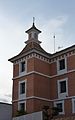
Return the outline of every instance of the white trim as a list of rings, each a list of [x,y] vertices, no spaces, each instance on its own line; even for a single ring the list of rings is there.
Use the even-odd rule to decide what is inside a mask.
[[[26,110],[26,101],[19,101],[18,104],[18,110],[20,110],[20,104],[23,103],[25,104],[25,112]]]
[[[64,100],[60,101],[58,101],[54,102],[54,107],[58,107],[57,106],[58,103],[62,103],[62,112],[59,112],[60,116],[61,114],[65,114],[64,107]]]
[[[19,86],[18,95],[18,99],[21,100],[26,98],[26,94],[27,86],[27,80],[23,80],[19,81]],[[25,82],[25,93],[24,94],[20,94],[20,84],[22,83]]]
[[[72,98],[72,113],[75,113],[75,98]]]
[[[48,78],[52,78],[57,77],[62,75],[56,75],[58,74],[51,76],[47,75],[36,71],[32,71],[30,72],[29,72],[22,76],[19,76],[12,78],[12,80],[17,79],[24,76],[31,75],[29,74],[34,74],[34,73]],[[75,69],[68,71],[65,73],[62,74],[66,74],[70,73],[75,72]]]
[[[19,62],[19,77],[22,76],[24,76],[27,72],[27,60],[23,60]],[[25,61],[25,71],[23,72],[21,72],[21,66],[22,68],[21,63]]]
[[[12,80],[25,76],[32,74],[37,74],[48,78],[52,78],[48,75],[46,75],[42,73],[34,71],[32,71],[25,74],[25,75],[12,78]]]
[[[64,98],[68,96],[68,78],[65,78],[57,81],[58,91],[58,98]],[[66,92],[62,93],[60,93],[60,82],[64,82],[62,81],[66,81]]]
[[[59,59],[57,61],[57,74],[59,75],[63,74],[67,72],[67,57]],[[64,60],[63,59],[65,60],[65,69],[61,70],[59,68],[60,64],[60,60]]]
[[[37,99],[45,101],[51,102],[52,100],[40,97],[34,96],[29,96],[31,97],[27,97],[21,100],[21,99],[14,100],[11,102],[23,101],[25,101],[31,99]]]
[[[20,100],[19,99],[11,101],[14,102],[21,101],[26,100],[24,101],[31,99],[37,99],[47,101],[51,102],[64,100],[71,99],[75,99],[75,96],[72,96],[64,98],[59,98],[61,99],[57,98],[59,99],[53,99],[53,100],[40,97],[35,96],[31,96],[29,97],[25,97],[27,98]]]

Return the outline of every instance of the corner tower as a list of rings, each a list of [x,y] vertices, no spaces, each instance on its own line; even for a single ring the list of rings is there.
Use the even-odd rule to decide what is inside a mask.
[[[41,111],[44,104],[45,105],[50,105],[50,95],[49,91],[50,87],[49,86],[50,82],[49,71],[49,60],[50,54],[49,54],[44,50],[43,49],[40,45],[41,42],[38,40],[38,36],[41,31],[35,27],[35,25],[33,21],[32,27],[25,32],[28,34],[28,40],[24,43],[26,43],[26,45],[22,51],[17,55],[10,59],[8,60],[13,63],[13,89],[12,104],[13,116],[14,118],[17,114],[17,111],[26,111],[27,113],[31,113],[37,111]]]

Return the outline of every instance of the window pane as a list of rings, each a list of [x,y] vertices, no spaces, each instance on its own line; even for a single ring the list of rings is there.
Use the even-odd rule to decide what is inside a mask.
[[[29,40],[32,36],[32,33],[29,34]]]
[[[74,102],[74,113],[75,111],[75,100]]]
[[[62,93],[66,92],[66,81],[61,81],[60,84],[60,93]]]
[[[23,111],[25,110],[25,103],[20,103],[20,110]]]
[[[37,35],[38,34],[34,33],[34,38],[37,39]]]
[[[25,70],[25,61],[21,63],[21,72],[24,72]]]
[[[57,107],[60,113],[61,111],[62,113],[62,103],[57,103]]]
[[[65,69],[65,59],[63,59],[59,61],[59,70],[61,70]]]
[[[25,93],[25,82],[24,82],[20,84],[20,93],[23,94]]]

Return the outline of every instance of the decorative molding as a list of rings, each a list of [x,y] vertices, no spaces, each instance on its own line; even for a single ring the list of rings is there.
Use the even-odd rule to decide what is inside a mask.
[[[33,74],[37,74],[48,78],[53,78],[64,75],[64,74],[68,74],[74,72],[75,72],[75,68],[74,70],[71,70],[59,75],[55,74],[57,75],[50,76],[36,71],[33,71],[29,72],[22,76],[18,76],[11,79],[14,80],[25,76]]]
[[[56,62],[58,60],[66,57],[69,57],[75,55],[75,50],[69,51],[68,53],[60,54],[57,56],[56,54],[55,56],[53,55],[52,57],[50,57],[50,64]],[[54,57],[53,56],[54,56]]]
[[[48,75],[46,75],[42,73],[34,71],[30,71],[32,72],[29,72],[22,76],[14,77],[12,80],[25,76],[33,74],[36,74],[49,78],[51,77]]]
[[[13,100],[12,102],[24,101],[25,99],[25,101],[31,99],[37,99],[46,101],[51,102],[59,101],[64,100],[71,99],[75,99],[75,96],[65,97],[67,98],[62,98],[58,99],[60,98],[56,99],[51,99],[53,100],[49,99],[40,97],[34,96],[29,96],[31,97],[26,97],[26,98],[21,100],[19,99]]]

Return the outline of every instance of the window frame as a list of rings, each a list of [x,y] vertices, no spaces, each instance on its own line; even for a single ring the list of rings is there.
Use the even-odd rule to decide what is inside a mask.
[[[25,92],[25,81],[21,83],[20,84],[20,94],[25,94],[26,90]]]
[[[26,74],[27,72],[27,60],[24,60],[20,62],[19,65],[19,76],[22,76]],[[26,70],[22,71],[22,63],[25,62],[25,68],[24,69]]]
[[[25,70],[25,61],[22,61],[21,63],[21,67],[20,72],[24,72]]]
[[[75,113],[75,106],[74,108],[75,104],[75,98],[72,98],[72,113]]]
[[[59,75],[63,74],[67,72],[67,58],[65,57],[66,58],[58,59],[57,62],[57,74]],[[60,61],[63,60],[65,61],[65,68],[64,69],[60,69]]]
[[[54,107],[56,107],[58,106],[56,105],[61,103],[62,105],[62,112],[59,112],[59,115],[65,114],[64,105],[64,100],[60,101],[55,101],[54,103]]]
[[[24,111],[26,111],[26,101],[19,101],[18,104],[18,110],[21,111],[20,106],[23,102],[24,104]]]
[[[64,78],[66,79],[62,79],[57,81],[58,91],[58,98],[64,98],[68,96],[68,78]],[[65,81],[66,81],[66,92],[61,93],[60,90],[61,92],[60,83],[64,81]]]
[[[21,100],[25,99],[26,97],[27,84],[27,80],[23,80],[19,81],[19,86],[18,95],[18,99]],[[24,83],[25,81],[25,93],[21,93],[21,84]]]

